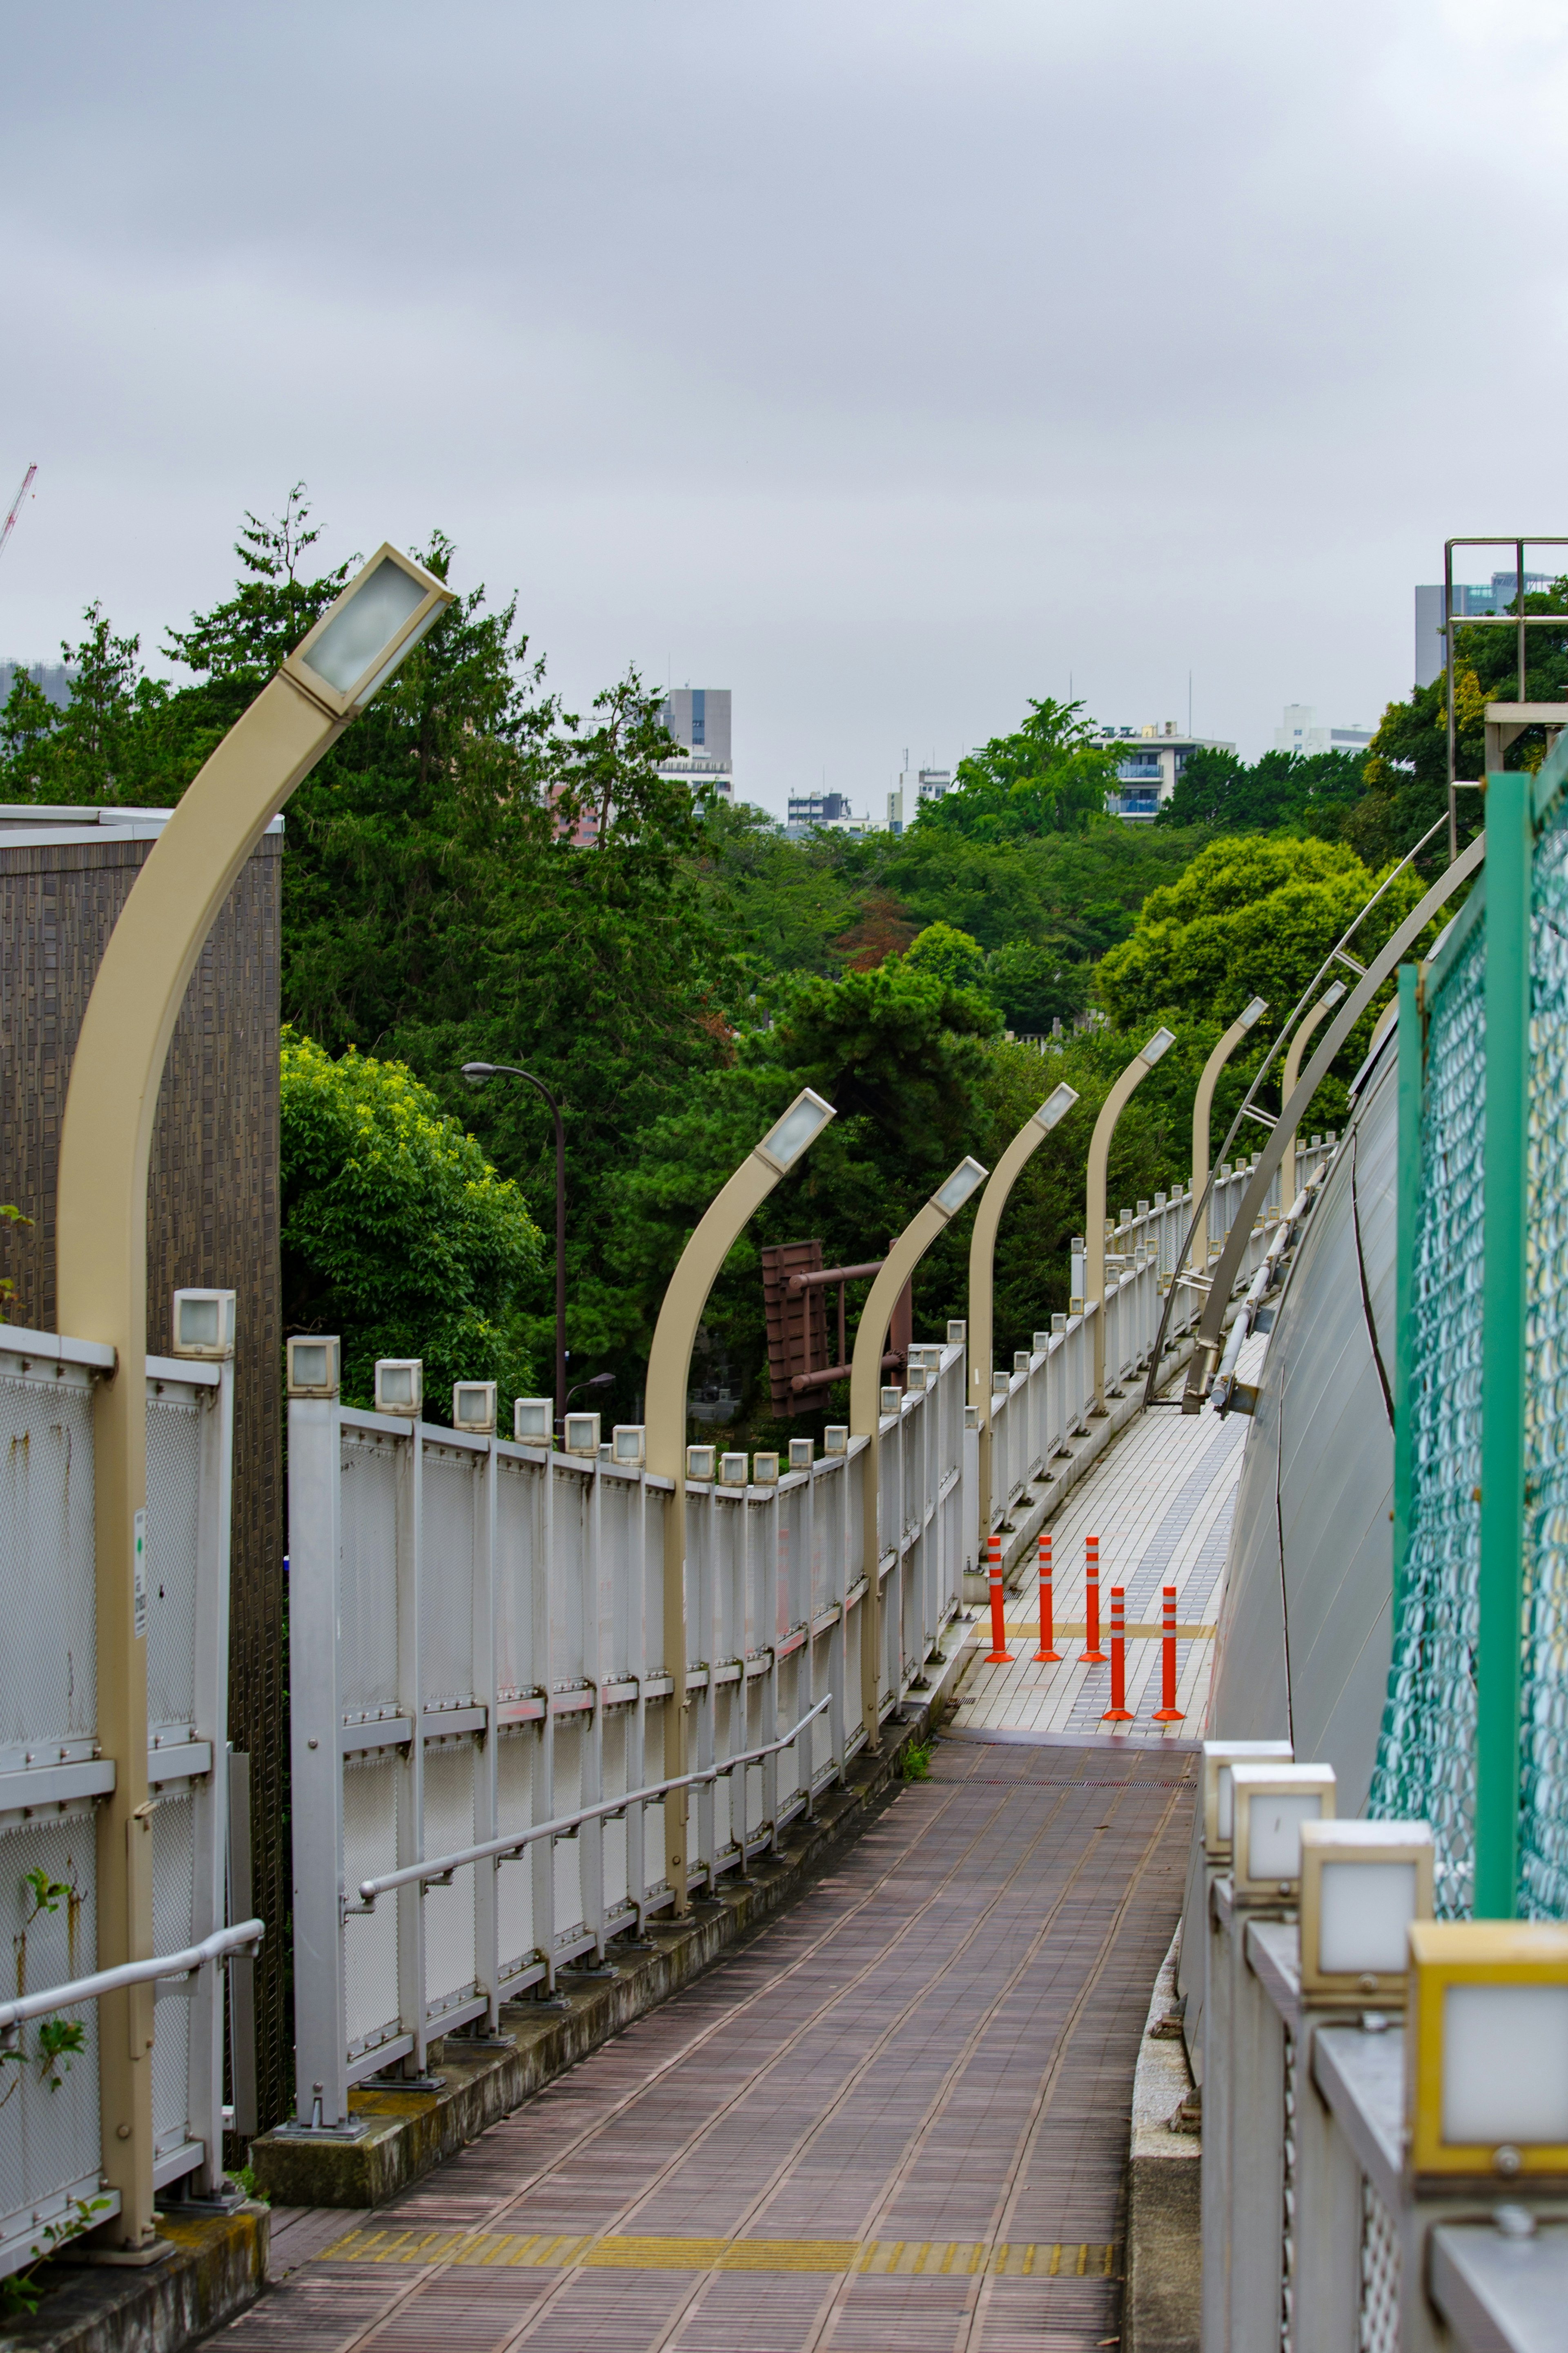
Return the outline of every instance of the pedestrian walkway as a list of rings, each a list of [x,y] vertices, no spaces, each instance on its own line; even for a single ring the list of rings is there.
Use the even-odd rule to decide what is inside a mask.
[[[1039,1663],[1037,1564],[1026,1562],[1018,1590],[1006,1596],[1005,1621],[1011,1664],[987,1665],[992,1629],[988,1610],[975,1620],[968,1641],[979,1654],[964,1677],[953,1728],[1178,1746],[1202,1740],[1205,1726],[1224,1567],[1247,1423],[1239,1414],[1222,1420],[1210,1409],[1192,1417],[1161,1405],[1136,1419],[1074,1488],[1051,1525],[1057,1664]],[[1099,1538],[1100,1649],[1110,1657],[1110,1588],[1123,1587],[1126,1626],[1126,1704],[1135,1721],[1114,1725],[1102,1721],[1110,1703],[1110,1666],[1084,1662],[1086,1624],[1086,1537]],[[1178,1723],[1153,1723],[1162,1693],[1161,1630],[1163,1589],[1176,1587]],[[1245,1343],[1238,1375],[1255,1381],[1267,1341],[1260,1334]]]
[[[929,1781],[908,1785],[796,1906],[693,1986],[604,2046],[390,2206],[370,2213],[279,2211],[274,2217],[274,2289],[222,2337],[225,2353],[1005,2353],[1026,2345],[1072,2353],[1114,2341],[1120,2327],[1123,2182],[1134,2060],[1151,1988],[1177,1919],[1191,1816],[1193,1760],[1146,1751],[1107,1757],[1096,1746],[1002,1746],[982,1738],[939,1745]]]

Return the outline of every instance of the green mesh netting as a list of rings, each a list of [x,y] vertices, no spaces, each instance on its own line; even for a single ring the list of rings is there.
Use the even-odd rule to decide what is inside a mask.
[[[1568,804],[1561,801],[1536,845],[1532,887],[1531,1093],[1527,1163],[1527,1268],[1523,1681],[1519,1910],[1525,1917],[1568,1918]]]
[[[1469,1913],[1472,1880],[1480,1408],[1480,1345],[1485,919],[1458,955],[1431,1011],[1423,1106],[1415,1295],[1412,1516],[1386,1704],[1370,1805],[1373,1816],[1429,1820],[1436,1845],[1436,1908],[1441,1917]],[[1568,801],[1561,801],[1536,845],[1532,880],[1531,1063],[1527,1187],[1524,1581],[1519,1911],[1523,1917],[1568,1918]]]
[[[1458,951],[1431,1012],[1421,1124],[1422,1155],[1413,1305],[1413,1468],[1410,1526],[1386,1704],[1369,1808],[1373,1817],[1429,1821],[1436,1850],[1436,1910],[1445,1918],[1468,1913],[1472,1881],[1476,1704],[1474,1662],[1477,1628],[1480,1457],[1485,928],[1480,922]]]

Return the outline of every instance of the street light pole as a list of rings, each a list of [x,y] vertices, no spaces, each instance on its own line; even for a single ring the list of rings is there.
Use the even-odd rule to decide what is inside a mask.
[[[805,1088],[729,1179],[698,1224],[673,1273],[662,1303],[647,1365],[645,1439],[647,1471],[674,1483],[665,1519],[662,1586],[664,1667],[671,1686],[665,1703],[664,1776],[674,1780],[687,1771],[687,1640],[685,1603],[687,1401],[693,1346],[713,1282],[751,1216],[836,1115],[833,1105]],[[679,1915],[689,1910],[687,1791],[670,1790],[664,1804],[668,1876]]]
[[[304,777],[454,598],[441,583],[384,545],[353,580],[218,745],[184,795],[139,872],[106,945],[74,1053],[60,1136],[57,1197],[58,1311],[61,1331],[113,1345],[115,1372],[96,1385],[94,1409],[98,1742],[115,1767],[114,1789],[98,1802],[96,1898],[98,1968],[111,1968],[153,1957],[152,1814],[147,1775],[146,1603],[145,1511],[146,1216],[151,1136],[167,1049],[184,994],[214,921],[257,841]],[[153,2244],[153,1988],[149,1983],[102,1997],[99,2032],[101,2174],[121,2208],[100,2233],[109,2247],[136,2256]]]
[[[1266,1000],[1254,997],[1227,1029],[1205,1063],[1194,1095],[1192,1129],[1192,1192],[1198,1205],[1190,1264],[1194,1274],[1206,1281],[1209,1259],[1207,1192],[1209,1171],[1212,1101],[1220,1071],[1268,1008]]]
[[[558,1428],[566,1409],[566,1355],[565,1176],[563,1126],[560,1106],[553,1093],[533,1074],[518,1067],[475,1061],[462,1065],[462,1073],[472,1086],[482,1085],[487,1079],[498,1075],[515,1075],[533,1087],[548,1105],[553,1120],[555,1154],[555,1345],[554,1418]]]
[[[879,1669],[881,1651],[879,1498],[880,1394],[882,1362],[893,1306],[923,1255],[988,1175],[978,1161],[965,1157],[890,1245],[861,1312],[851,1363],[849,1430],[868,1439],[862,1475],[862,1574],[866,1581],[861,1605],[860,1655],[863,1725],[870,1752],[879,1751]]]
[[[1157,1029],[1116,1081],[1102,1104],[1091,1136],[1087,1172],[1084,1305],[1087,1314],[1090,1299],[1095,1303],[1093,1349],[1095,1413],[1104,1413],[1106,1346],[1105,1245],[1107,1171],[1110,1145],[1114,1128],[1131,1094],[1174,1041],[1173,1034],[1163,1027]]]
[[[1079,1100],[1077,1091],[1064,1082],[1045,1100],[1005,1148],[984,1191],[976,1214],[970,1249],[967,1336],[970,1367],[970,1401],[976,1408],[978,1433],[979,1536],[982,1547],[990,1532],[994,1301],[994,1250],[1000,1219],[1015,1183],[1027,1159]]]
[[[1301,1019],[1287,1050],[1280,1084],[1281,1107],[1289,1102],[1295,1090],[1306,1045],[1311,1035],[1345,994],[1345,984],[1336,980]],[[1295,1198],[1295,1141],[1297,1129],[1290,1129],[1281,1159],[1281,1210],[1287,1213]]]

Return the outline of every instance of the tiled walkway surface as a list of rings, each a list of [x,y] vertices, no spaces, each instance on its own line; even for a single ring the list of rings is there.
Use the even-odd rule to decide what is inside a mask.
[[[1115,2341],[1120,2327],[1121,2196],[1133,2063],[1149,1994],[1179,1909],[1193,1795],[1187,1756],[966,1739],[939,1746],[931,1781],[908,1788],[803,1901],[702,1980],[577,2066],[424,2183],[374,2214],[277,2214],[274,2290],[222,2337],[224,2353],[1008,2353],[1024,2347],[1073,2353]]]
[[[1022,1731],[1151,1744],[1195,1742],[1203,1738],[1222,1577],[1247,1422],[1242,1416],[1192,1415],[1162,1405],[1135,1419],[1073,1490],[1051,1525],[1057,1664],[1035,1663],[1038,1630],[1037,1588],[1032,1564],[1020,1592],[1008,1594],[1005,1616],[1012,1665],[987,1666],[978,1658],[965,1678],[954,1728]],[[1136,1721],[1113,1726],[1101,1721],[1110,1704],[1110,1666],[1084,1664],[1086,1536],[1099,1537],[1100,1648],[1110,1656],[1110,1588],[1123,1587],[1126,1625],[1126,1703]],[[1163,1587],[1176,1587],[1178,1723],[1163,1726],[1151,1721],[1162,1697],[1160,1625]],[[1258,1335],[1243,1346],[1240,1377],[1255,1381],[1266,1342]],[[969,1639],[983,1653],[991,1648],[989,1613],[981,1614]]]

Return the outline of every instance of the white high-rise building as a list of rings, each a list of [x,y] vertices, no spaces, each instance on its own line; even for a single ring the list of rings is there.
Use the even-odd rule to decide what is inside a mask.
[[[1296,704],[1285,706],[1281,728],[1276,732],[1274,749],[1306,756],[1330,752],[1349,753],[1364,750],[1371,744],[1373,730],[1358,725],[1343,727],[1322,726],[1318,723],[1314,707]]]
[[[908,824],[912,824],[922,807],[943,798],[953,784],[953,773],[949,769],[931,767],[910,770],[908,752],[897,787],[888,794],[888,828],[896,836],[901,835]]]
[[[660,764],[660,773],[711,785],[728,800],[733,797],[731,747],[731,690],[684,687],[671,691],[662,707],[663,723],[680,748],[679,754]]]

